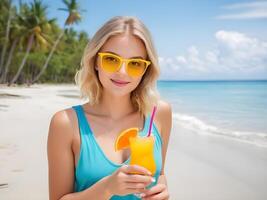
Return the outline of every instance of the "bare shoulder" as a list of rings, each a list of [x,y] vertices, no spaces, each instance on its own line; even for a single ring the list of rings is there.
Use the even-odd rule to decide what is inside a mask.
[[[169,103],[162,100],[161,99],[158,103],[157,111],[158,121],[160,125],[161,134],[162,133],[166,133],[164,132],[169,131],[165,129],[170,129],[170,127],[172,123],[172,109],[170,104]]]
[[[159,100],[158,105],[158,112],[159,114],[164,116],[166,117],[172,114],[172,110],[171,106],[168,102],[161,100]]]
[[[69,108],[67,109],[61,110],[56,112],[52,117],[50,122],[49,131],[49,137],[52,136],[53,138],[57,138],[66,142],[66,140],[71,140],[73,136],[73,132],[75,124],[74,121],[75,123],[76,118],[75,118],[73,109]]]

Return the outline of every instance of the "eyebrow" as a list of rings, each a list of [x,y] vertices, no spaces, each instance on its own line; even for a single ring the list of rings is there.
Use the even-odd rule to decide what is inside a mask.
[[[103,51],[106,53],[111,53],[121,57],[120,55],[114,52],[110,51]],[[137,56],[133,57],[130,57],[131,59],[134,58],[132,59],[138,58],[145,59],[141,56]]]

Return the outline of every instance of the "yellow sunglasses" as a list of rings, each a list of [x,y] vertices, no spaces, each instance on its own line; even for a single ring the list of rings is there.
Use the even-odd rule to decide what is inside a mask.
[[[125,61],[126,67],[126,71],[129,76],[134,77],[138,77],[142,76],[145,72],[147,68],[151,63],[152,62],[143,59],[135,58],[129,59],[125,59],[117,55],[111,53],[103,52],[99,52],[98,54],[100,57],[100,62],[102,69],[108,72],[113,73],[117,71],[121,68],[123,62]]]

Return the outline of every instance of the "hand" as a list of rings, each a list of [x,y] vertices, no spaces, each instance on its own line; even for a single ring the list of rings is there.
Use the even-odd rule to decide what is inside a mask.
[[[169,198],[169,193],[166,185],[164,184],[160,183],[152,187],[146,191],[144,193],[145,196],[141,199],[144,200],[168,200]]]
[[[152,180],[152,178],[149,171],[145,168],[137,165],[124,165],[114,172],[114,173],[107,177],[107,189],[109,194],[114,195],[124,195],[136,193],[142,193],[146,191],[145,187],[151,184]],[[137,174],[132,174],[133,171],[139,173]]]

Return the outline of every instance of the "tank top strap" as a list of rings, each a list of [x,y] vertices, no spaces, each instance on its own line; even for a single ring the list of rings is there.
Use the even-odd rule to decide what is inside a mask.
[[[82,106],[80,105],[76,105],[71,107],[75,110],[78,120],[78,121],[80,132],[81,135],[90,134],[91,134],[91,130],[90,128],[86,117]]]

